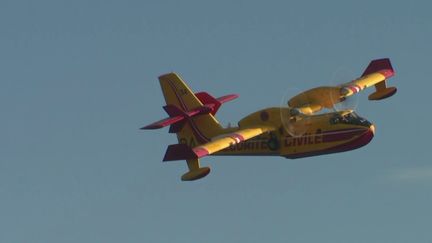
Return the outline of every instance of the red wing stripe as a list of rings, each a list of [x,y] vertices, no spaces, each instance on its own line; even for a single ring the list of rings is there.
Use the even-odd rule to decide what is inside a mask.
[[[390,69],[385,69],[378,72],[386,77],[386,79],[393,76],[394,75],[394,71]]]
[[[348,86],[348,87],[353,93],[357,93],[358,92],[356,88],[352,86]]]
[[[363,89],[358,85],[352,85],[350,86],[345,87],[349,89],[354,93],[357,93]]]
[[[355,86],[358,90],[358,92],[362,90],[362,89],[359,85],[355,85]]]
[[[235,140],[236,143],[239,143],[245,140],[243,136],[239,134],[236,133],[230,134],[229,138],[230,137]]]
[[[207,155],[209,155],[209,150],[208,152],[205,148],[199,147],[195,148],[194,147],[193,151],[197,156],[199,158],[203,157]]]

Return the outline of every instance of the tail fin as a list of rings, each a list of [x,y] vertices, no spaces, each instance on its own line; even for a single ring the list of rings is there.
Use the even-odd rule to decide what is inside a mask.
[[[186,144],[191,147],[208,142],[211,137],[221,134],[223,129],[219,123],[212,114],[210,112],[203,114],[189,117],[185,122],[185,124],[181,127],[176,129],[178,139],[180,143]],[[199,109],[205,108],[203,104],[200,100],[176,73],[169,73],[159,77],[161,87],[167,106],[177,107],[182,111],[186,113]]]
[[[169,73],[161,76],[159,78],[160,83],[165,99],[167,105],[175,105],[185,111],[188,111],[202,106],[203,105],[199,99],[195,95],[185,83],[177,74],[173,73]]]

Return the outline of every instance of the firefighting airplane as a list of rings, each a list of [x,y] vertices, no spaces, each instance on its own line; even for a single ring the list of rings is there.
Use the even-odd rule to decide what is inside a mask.
[[[169,117],[146,126],[140,129],[155,129],[170,126],[169,133],[177,133],[178,144],[169,145],[162,161],[186,160],[189,171],[182,175],[181,180],[190,181],[202,178],[209,174],[210,168],[200,166],[199,158],[211,155],[246,155],[250,156],[265,155],[280,156],[288,158],[297,158],[341,152],[356,149],[369,143],[374,135],[375,129],[372,123],[356,114],[353,110],[348,109],[336,111],[333,109],[326,113],[318,112],[324,109],[332,109],[335,104],[342,102],[349,97],[371,86],[375,86],[375,91],[368,96],[368,100],[379,100],[390,97],[396,93],[396,87],[387,87],[386,80],[395,74],[388,58],[371,61],[361,77],[341,85],[317,87],[298,94],[289,100],[287,107],[273,107],[260,110],[249,115],[238,122],[238,127],[222,127],[214,116],[222,104],[239,97],[233,94],[215,98],[205,92],[194,93],[176,73],[169,73],[158,77],[167,105],[163,107]]]

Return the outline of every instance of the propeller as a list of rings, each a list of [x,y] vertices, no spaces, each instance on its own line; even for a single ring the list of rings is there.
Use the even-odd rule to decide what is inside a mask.
[[[292,97],[296,95],[300,95],[304,100],[308,100],[308,97],[304,94],[302,94],[300,89],[294,88],[288,88],[284,93],[281,100],[280,107],[280,112],[281,122],[285,131],[293,137],[297,137],[301,136],[306,133],[311,119],[309,115],[304,113],[303,109],[294,108],[289,105],[289,101]]]
[[[341,85],[346,83],[353,79],[355,72],[349,68],[345,66],[341,66],[334,71],[330,82],[330,86],[335,86],[341,87],[339,94],[330,93],[330,98],[334,104],[332,109],[335,111],[354,110],[357,108],[359,101],[359,96],[355,93],[349,96],[342,98],[342,102],[340,96],[349,93],[349,90]]]
[[[318,113],[332,112],[336,111],[353,110],[357,108],[359,99],[357,92],[353,92],[352,87],[346,84],[352,79],[354,72],[344,66],[341,66],[332,74],[330,86],[320,87],[310,90],[311,92],[305,92],[296,88],[290,88],[285,91],[280,104],[280,114],[283,127],[287,133],[294,137],[299,137],[306,133],[311,123],[312,115]],[[317,105],[317,100],[321,101],[320,105]],[[330,99],[326,98],[330,96]]]

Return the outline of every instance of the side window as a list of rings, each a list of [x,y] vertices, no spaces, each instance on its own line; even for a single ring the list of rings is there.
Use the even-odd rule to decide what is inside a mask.
[[[340,122],[340,120],[338,116],[334,116],[330,118],[330,124],[336,124]]]

